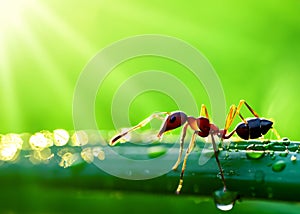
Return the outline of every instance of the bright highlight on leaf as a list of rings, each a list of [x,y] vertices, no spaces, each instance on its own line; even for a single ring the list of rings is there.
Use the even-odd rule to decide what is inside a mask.
[[[105,152],[103,151],[101,147],[94,147],[92,150],[94,156],[98,158],[100,160],[104,160],[105,158]]]
[[[81,155],[82,159],[88,163],[92,163],[94,160],[94,156],[91,148],[89,146],[88,148],[84,148],[81,153]]]
[[[76,162],[79,158],[78,154],[73,154],[69,152],[67,152],[60,158],[62,158],[59,164],[59,166],[63,167],[64,168],[70,167],[70,166]]]
[[[57,146],[63,146],[67,144],[69,140],[70,137],[68,132],[65,130],[61,129],[57,129],[53,131],[54,144]]]
[[[49,147],[53,145],[53,139],[51,137],[51,133],[49,132],[43,132],[45,133],[40,132],[31,136],[29,140],[29,144],[30,144],[32,149],[35,150],[43,150],[45,148]]]
[[[23,142],[23,141],[19,135],[15,134],[8,134],[6,135],[0,136],[0,160],[5,161],[11,161],[15,159],[16,159],[19,150],[21,150]]]
[[[71,145],[74,146],[82,146],[87,144],[89,139],[87,133],[84,131],[77,131],[72,135],[71,140]]]

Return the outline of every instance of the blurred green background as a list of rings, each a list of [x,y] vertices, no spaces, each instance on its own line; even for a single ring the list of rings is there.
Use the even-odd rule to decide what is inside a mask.
[[[72,98],[77,79],[85,66],[98,51],[114,42],[131,36],[143,34],[160,34],[172,36],[185,41],[195,47],[207,57],[215,69],[223,86],[227,104],[226,113],[231,104],[237,104],[240,99],[246,99],[261,116],[275,119],[277,129],[281,134],[295,140],[300,138],[298,130],[298,89],[300,57],[300,19],[299,14],[300,2],[295,0],[283,3],[279,1],[252,1],[247,3],[236,1],[193,1],[189,2],[153,1],[45,1],[21,0],[5,1],[1,0],[0,7],[0,43],[1,47],[0,94],[0,133],[33,131],[47,129],[51,130],[57,128],[73,129],[72,116]],[[192,92],[199,105],[203,103],[209,106],[209,100],[203,87],[179,64],[166,59],[155,57],[140,57],[121,64],[107,79],[96,102],[96,112],[97,120],[104,120],[102,129],[113,129],[110,117],[110,107],[112,96],[118,85],[132,74],[146,70],[160,70],[172,73],[181,79]],[[155,111],[170,111],[176,109],[176,104],[160,93],[149,92],[138,96],[132,103],[129,114],[133,124]]]
[[[300,134],[298,130],[300,61],[300,2],[296,0],[286,1],[257,1],[242,2],[237,0],[221,1],[148,1],[142,0],[120,1],[116,0],[108,1],[101,0],[55,1],[14,0],[10,1],[0,0],[0,133],[23,132],[33,132],[45,129],[50,130],[58,128],[73,130],[72,111],[73,93],[78,77],[86,65],[98,51],[112,43],[130,36],[145,34],[161,34],[175,37],[185,41],[195,47],[204,54],[216,70],[224,89],[228,109],[231,104],[237,104],[240,99],[246,99],[261,116],[274,119],[279,133],[293,140],[300,140]],[[171,73],[181,79],[192,92],[199,104],[206,103],[210,109],[208,96],[201,85],[190,75],[186,75],[187,70],[176,62],[156,57],[141,57],[123,63],[115,69],[115,73],[107,77],[107,82],[102,86],[95,104],[97,120],[102,120],[102,129],[114,129],[110,116],[110,105],[113,94],[120,84],[133,74],[146,70],[160,70]],[[148,92],[137,97],[130,107],[129,118],[133,125],[155,111],[169,111],[176,110],[176,104],[162,94],[155,92]]]

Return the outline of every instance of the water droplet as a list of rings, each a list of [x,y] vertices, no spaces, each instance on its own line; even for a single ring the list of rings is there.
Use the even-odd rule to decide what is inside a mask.
[[[288,146],[290,144],[290,140],[286,137],[282,138],[282,141],[284,145]]]
[[[273,164],[272,169],[274,172],[279,172],[285,169],[286,165],[286,163],[282,160],[278,160],[277,162]]]
[[[297,159],[298,158],[294,155],[291,156],[291,161],[295,162]]]
[[[147,150],[148,154],[148,157],[152,158],[156,158],[163,155],[167,152],[167,149],[163,146],[151,146],[153,147],[149,147]]]
[[[226,190],[225,192],[222,188],[222,190],[218,190],[214,192],[213,197],[214,195],[214,200],[215,204],[218,209],[223,211],[227,211],[231,210],[234,206],[236,199],[237,201],[238,196],[237,192],[233,192]]]
[[[263,157],[264,153],[264,151],[246,151],[246,154],[247,158],[252,159],[258,159],[262,157]]]
[[[227,160],[231,157],[230,156],[229,152],[226,152],[224,159]]]
[[[287,157],[287,156],[289,152],[287,149],[285,152],[281,152],[279,155],[282,157]]]
[[[253,144],[252,144],[250,145],[246,148],[246,154],[247,158],[252,159],[258,159],[264,156],[265,153],[264,150],[259,150],[263,148],[259,147],[259,148]]]
[[[296,152],[299,146],[296,144],[292,144],[290,145],[289,145],[287,149],[291,152]]]
[[[235,203],[233,203],[226,205],[220,204],[216,204],[217,208],[220,210],[225,211],[229,211],[233,208],[234,204]]]

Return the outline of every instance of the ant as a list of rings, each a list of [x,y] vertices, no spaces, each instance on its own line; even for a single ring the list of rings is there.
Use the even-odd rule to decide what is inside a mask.
[[[175,193],[179,194],[182,188],[184,172],[186,168],[186,164],[188,157],[195,145],[196,137],[199,136],[204,138],[211,135],[213,148],[216,161],[220,172],[223,185],[223,192],[227,190],[223,171],[218,156],[218,149],[214,137],[215,135],[221,138],[221,143],[224,139],[228,139],[235,133],[244,140],[255,139],[264,136],[271,128],[279,140],[280,137],[276,130],[272,127],[273,123],[271,120],[260,118],[256,112],[247,104],[245,100],[241,100],[238,106],[232,105],[226,119],[225,127],[222,131],[214,124],[210,122],[208,112],[206,106],[202,104],[200,113],[200,117],[196,118],[191,116],[187,116],[184,112],[180,111],[155,113],[145,119],[135,126],[126,131],[117,135],[111,139],[109,143],[111,146],[115,144],[130,132],[131,132],[144,126],[155,118],[162,119],[161,115],[166,115],[163,123],[157,136],[159,139],[162,138],[163,134],[167,132],[183,126],[180,139],[180,148],[178,158],[172,169],[176,170],[180,163],[182,157],[184,141],[188,126],[194,131],[193,133],[183,161],[179,184]],[[244,104],[254,116],[254,118],[248,118],[244,119],[239,111]],[[240,116],[242,122],[238,124],[234,130],[227,134],[228,130],[232,124],[236,115]]]

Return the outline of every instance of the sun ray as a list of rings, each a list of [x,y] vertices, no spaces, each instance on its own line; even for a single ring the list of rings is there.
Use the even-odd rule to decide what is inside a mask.
[[[0,66],[0,82],[2,90],[1,91],[1,105],[0,110],[4,110],[1,113],[0,111],[2,127],[5,127],[5,130],[0,130],[0,133],[5,132],[9,130],[13,130],[20,131],[23,126],[23,120],[20,107],[21,106],[18,102],[16,91],[16,86],[12,77],[11,72],[10,60],[7,56],[7,51],[6,53],[7,48],[5,46],[5,39],[3,35],[0,35],[0,57],[1,61]]]
[[[88,42],[87,39],[81,36],[80,33],[71,28],[65,21],[56,14],[46,7],[40,2],[33,8],[34,15],[35,14],[40,20],[40,22],[42,22],[53,29],[53,33],[54,32],[58,33],[61,38],[79,53],[83,56],[85,57],[89,56],[89,57],[93,56],[97,49],[93,48],[93,45]]]
[[[17,30],[21,37],[23,38],[24,42],[28,47],[28,49],[38,61],[41,68],[40,70],[50,83],[51,83],[53,91],[54,90],[58,100],[63,104],[68,105],[68,102],[66,102],[67,97],[72,97],[72,92],[73,94],[72,88],[73,88],[69,80],[63,75],[64,73],[61,68],[55,65],[55,62],[43,47],[39,41],[39,38],[32,33],[29,29],[29,26],[26,26],[26,23],[23,23]],[[67,108],[67,106],[64,107]]]
[[[10,50],[9,44],[15,43],[15,40],[21,40],[21,44],[29,47],[25,49],[25,54],[30,53],[35,59],[40,68],[35,67],[39,72],[43,72],[42,76],[46,77],[48,83],[52,86],[51,89],[54,93],[61,109],[66,111],[70,108],[69,104],[71,103],[73,92],[73,87],[70,81],[66,78],[65,73],[59,65],[58,67],[53,57],[42,44],[42,38],[37,35],[33,30],[32,25],[32,18],[36,18],[38,24],[47,26],[50,32],[54,33],[69,46],[71,50],[78,53],[79,57],[91,57],[96,51],[89,42],[58,16],[40,2],[33,0],[26,0],[28,1],[18,0],[4,1],[0,0],[0,28],[1,26],[0,43],[1,47],[0,54],[0,72],[1,94],[1,105],[0,109],[4,111],[0,113],[2,123],[5,131],[20,130],[20,127],[23,127],[21,119],[21,113],[18,101],[17,91],[19,96],[25,96],[19,92],[22,90],[16,91],[14,87],[13,76],[18,74],[19,68],[9,66],[12,60],[9,56]]]

